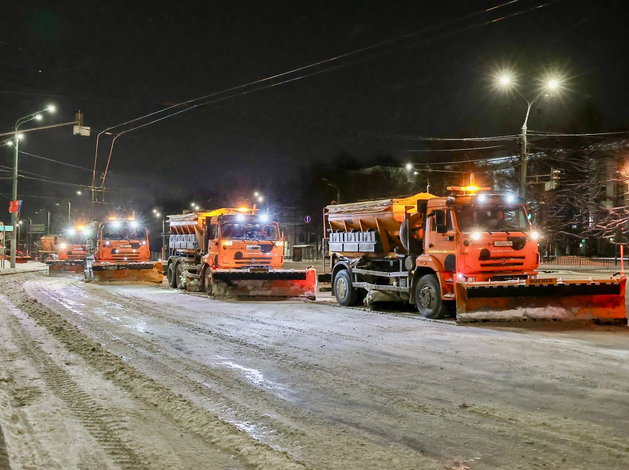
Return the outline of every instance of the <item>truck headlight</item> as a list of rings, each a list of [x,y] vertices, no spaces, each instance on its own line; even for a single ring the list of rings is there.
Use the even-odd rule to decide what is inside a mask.
[[[539,233],[537,231],[533,231],[531,234],[531,239],[533,240],[537,240],[539,237]]]
[[[229,240],[225,241],[223,241],[223,248],[229,247],[233,245],[233,241]]]
[[[60,249],[64,250],[65,249],[67,248],[67,244],[65,243],[61,243],[60,245]]]
[[[472,239],[476,241],[480,240],[481,236],[481,233],[479,232],[473,232],[471,236]]]
[[[275,241],[274,244],[276,247],[282,247],[284,244],[284,242],[282,241]]]

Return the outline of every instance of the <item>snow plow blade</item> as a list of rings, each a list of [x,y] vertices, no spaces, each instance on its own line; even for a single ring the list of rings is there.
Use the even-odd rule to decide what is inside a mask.
[[[84,260],[50,260],[45,262],[48,266],[50,275],[59,274],[70,273],[79,274],[83,272],[84,268]]]
[[[148,282],[161,284],[163,280],[162,266],[162,262],[139,262],[117,263],[104,263],[93,263],[91,266],[91,280],[98,282]],[[86,272],[86,279],[90,280],[88,275]]]
[[[562,321],[588,320],[598,323],[627,324],[625,293],[626,279],[624,276],[619,279],[588,281],[560,281],[552,279],[532,279],[527,282],[484,282],[456,283],[457,322],[464,322],[557,320]]]
[[[230,297],[279,297],[288,298],[297,297],[315,300],[317,283],[316,278],[316,272],[314,268],[309,268],[305,270],[269,270],[259,271],[247,269],[218,269],[213,272],[214,286],[212,295]]]

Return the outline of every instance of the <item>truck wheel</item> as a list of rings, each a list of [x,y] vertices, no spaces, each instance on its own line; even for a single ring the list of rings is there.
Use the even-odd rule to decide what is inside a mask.
[[[212,296],[213,290],[213,286],[212,271],[210,267],[206,267],[203,272],[203,287],[205,291],[208,296]]]
[[[348,306],[357,305],[359,296],[356,288],[353,288],[350,273],[344,269],[337,273],[334,279],[334,291],[338,304],[344,306]]]
[[[175,274],[174,263],[169,263],[167,271],[167,275],[168,283],[170,287],[175,288],[177,287]]]
[[[421,277],[415,288],[415,296],[417,309],[424,318],[435,319],[443,318],[446,314],[447,308],[441,298],[441,292],[438,279],[435,275],[430,274]]]
[[[183,266],[183,263],[178,263],[175,272],[176,288],[185,290],[186,286],[186,282],[185,273]]]

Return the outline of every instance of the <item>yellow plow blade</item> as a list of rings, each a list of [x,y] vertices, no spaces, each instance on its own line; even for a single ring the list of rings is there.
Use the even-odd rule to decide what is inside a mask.
[[[315,268],[309,268],[305,270],[272,270],[259,272],[239,269],[229,270],[214,270],[213,275],[214,282],[212,295],[224,297],[273,297],[290,298],[297,297],[315,300],[317,282]]]
[[[554,320],[562,321],[589,320],[601,323],[627,324],[625,301],[626,277],[618,279],[587,281],[569,281],[543,280],[537,284],[533,279],[530,284],[518,282],[471,282],[456,283],[457,322],[501,321]]]
[[[162,262],[124,262],[108,263],[105,262],[101,263],[94,263],[91,265],[92,277],[95,282],[144,282],[161,284],[163,280],[162,266]]]

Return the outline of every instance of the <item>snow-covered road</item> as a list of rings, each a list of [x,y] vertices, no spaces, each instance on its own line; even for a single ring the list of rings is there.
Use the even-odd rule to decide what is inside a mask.
[[[41,388],[14,425],[9,411],[16,407],[10,390],[4,394],[0,411],[9,457],[28,466],[35,458],[19,440],[18,425],[35,426],[43,443],[46,429],[63,426],[68,440],[76,439],[76,452],[92,447],[90,459],[103,462],[103,468],[124,468],[128,462],[139,462],[141,467],[199,468],[199,451],[217,462],[204,468],[291,467],[360,469],[464,468],[626,468],[629,464],[628,424],[629,330],[621,327],[563,328],[494,328],[470,327],[305,302],[225,302],[154,286],[94,285],[71,279],[29,274],[1,280],[1,320],[14,330],[3,329],[6,349],[18,331],[23,338],[21,354],[33,347],[32,354],[13,359],[21,364],[1,364],[6,374],[30,376]],[[120,461],[90,430],[70,402],[85,393],[106,431],[128,451]],[[72,377],[75,394],[59,405],[62,416],[45,411],[46,401],[64,400],[44,393],[54,380],[52,371],[41,372],[43,359],[57,363],[58,372]],[[39,461],[57,462],[60,452],[51,436]],[[69,466],[92,466],[74,456]],[[72,370],[63,362],[69,357]]]

